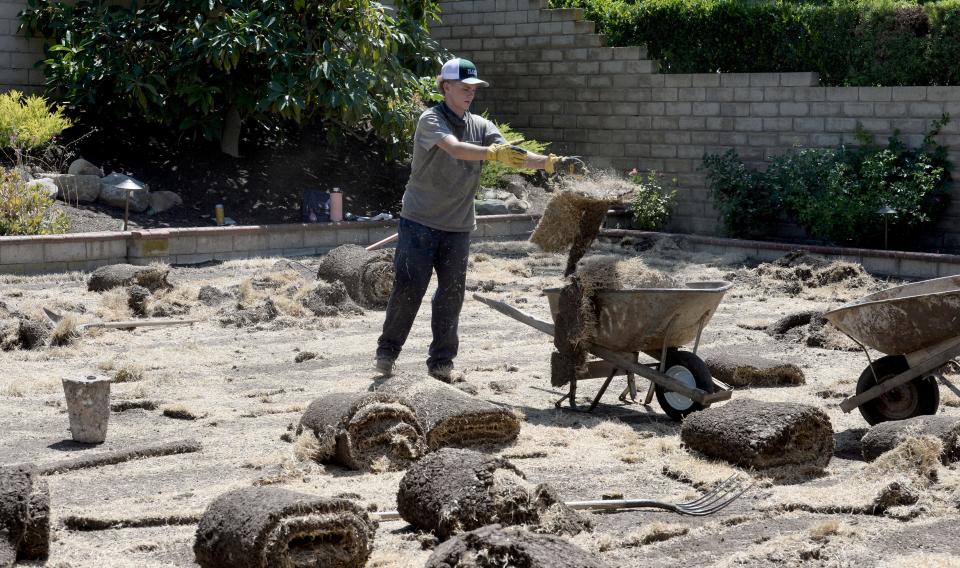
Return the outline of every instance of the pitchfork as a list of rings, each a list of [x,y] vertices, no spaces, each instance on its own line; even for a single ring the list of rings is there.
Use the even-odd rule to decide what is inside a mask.
[[[726,507],[748,490],[752,485],[752,481],[742,482],[739,473],[735,473],[716,487],[695,500],[684,503],[671,503],[653,500],[635,499],[602,500],[586,501],[577,501],[565,502],[571,509],[585,510],[620,510],[640,508],[658,508],[686,515],[697,516],[703,516],[715,513]]]
[[[671,503],[653,500],[633,499],[582,501],[569,501],[564,503],[570,508],[580,510],[626,510],[640,508],[659,508],[686,515],[697,516],[706,516],[717,512],[726,507],[748,490],[754,482],[742,482],[739,473],[735,473],[716,487],[695,500],[685,503]],[[398,512],[393,511],[374,512],[370,515],[380,521],[397,520],[401,518]]]

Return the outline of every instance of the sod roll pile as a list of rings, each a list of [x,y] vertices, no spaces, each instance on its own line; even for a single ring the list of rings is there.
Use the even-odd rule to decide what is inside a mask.
[[[425,568],[493,568],[512,567],[535,568],[602,568],[607,566],[593,555],[560,537],[535,533],[516,526],[503,527],[495,523],[463,534],[440,544],[426,562]]]
[[[910,438],[924,436],[931,436],[941,440],[943,447],[940,458],[945,464],[960,461],[960,418],[943,415],[926,415],[912,418],[907,420],[883,422],[873,426],[861,440],[862,455],[866,461],[874,461],[881,455],[895,448],[900,444]]]
[[[196,562],[203,568],[301,568],[322,566],[326,568],[359,568],[365,565],[371,551],[376,524],[358,504],[346,499],[316,497],[276,487],[250,487],[232,491],[222,495],[212,502],[200,520],[194,546]]]
[[[366,308],[382,308],[386,306],[391,292],[395,273],[391,251],[368,251],[363,247],[351,244],[335,247],[323,257],[318,268],[317,278],[329,282],[339,281],[343,283],[350,297],[359,305]]]
[[[88,278],[88,291],[102,292],[118,287],[125,287],[133,285],[138,285],[152,292],[173,287],[167,280],[169,273],[169,267],[160,265],[153,265],[145,266],[125,264],[117,264],[99,267]]]
[[[0,568],[6,568],[21,560],[41,560],[47,558],[49,551],[49,495],[46,481],[40,478],[36,468],[26,464],[0,468]]]
[[[431,450],[453,446],[458,447],[505,443],[514,440],[520,432],[520,421],[512,412],[505,408],[469,395],[457,388],[425,375],[401,374],[386,380],[377,387],[377,392],[393,395],[407,401],[414,409],[425,431],[427,445]]]
[[[535,486],[527,482],[522,472],[507,460],[469,450],[446,448],[426,456],[409,469],[401,481],[397,495],[398,511],[404,520],[419,529],[432,532],[442,539],[489,524],[517,525],[521,524],[540,525],[542,515],[548,523],[540,526],[542,530],[576,534],[589,525],[580,516],[557,499],[555,493],[546,485]],[[559,523],[557,517],[563,516],[563,521]]]
[[[335,462],[355,470],[370,470],[385,471],[405,469],[411,462],[420,458],[426,451],[424,431],[412,407],[397,396],[384,393],[335,393],[322,396],[312,402],[303,415],[300,422],[301,428],[311,431],[319,441],[319,450],[316,456],[321,462]]]
[[[804,372],[795,364],[773,360],[762,356],[759,349],[752,345],[734,345],[707,351],[702,356],[714,378],[733,386],[742,387],[763,387],[801,385],[805,383]]]
[[[748,399],[735,399],[721,406],[714,406],[689,415],[681,427],[681,440],[689,448],[710,457],[721,459],[740,466],[758,468],[792,465],[798,465],[823,468],[830,462],[834,448],[833,429],[828,416],[818,408],[798,403],[766,402]]]

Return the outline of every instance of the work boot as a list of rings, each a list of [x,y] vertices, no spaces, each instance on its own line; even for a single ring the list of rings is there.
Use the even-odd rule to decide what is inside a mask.
[[[394,360],[389,358],[384,357],[380,357],[376,359],[375,370],[383,376],[388,377],[393,375]]]
[[[432,377],[447,383],[456,383],[464,380],[463,372],[456,370],[452,362],[439,364],[429,369],[429,375]]]

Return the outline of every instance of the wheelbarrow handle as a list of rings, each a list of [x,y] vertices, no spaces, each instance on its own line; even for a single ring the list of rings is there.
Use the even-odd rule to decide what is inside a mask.
[[[367,251],[372,251],[376,249],[396,241],[399,237],[398,232],[388,237],[372,244],[364,248]]]

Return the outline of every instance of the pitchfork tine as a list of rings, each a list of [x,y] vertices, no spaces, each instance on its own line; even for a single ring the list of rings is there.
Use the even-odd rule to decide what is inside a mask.
[[[744,493],[753,484],[749,483],[745,484],[740,483],[739,474],[735,474],[710,491],[694,501],[677,505],[678,511],[688,515],[699,516],[712,514],[726,507]]]

